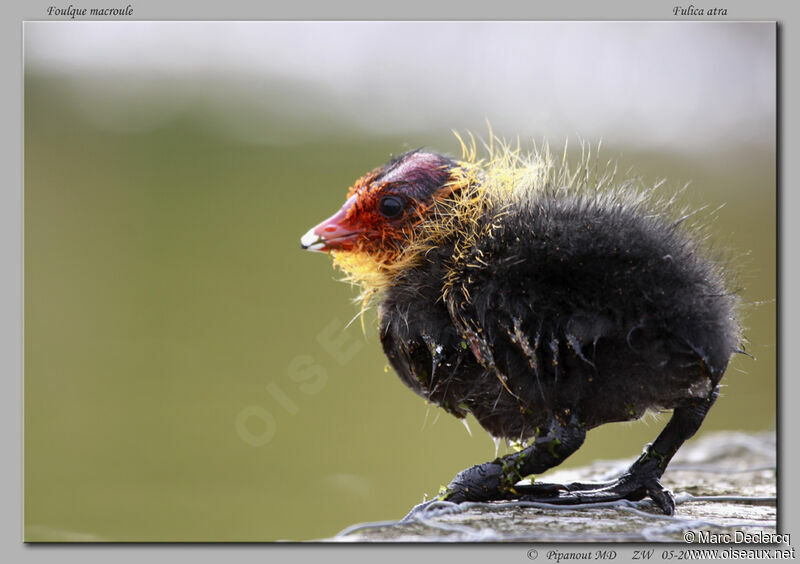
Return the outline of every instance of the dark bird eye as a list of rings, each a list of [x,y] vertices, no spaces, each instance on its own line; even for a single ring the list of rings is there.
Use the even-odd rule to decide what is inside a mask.
[[[394,219],[399,217],[404,212],[404,203],[400,198],[393,196],[385,196],[380,200],[379,207],[379,212],[388,219]]]

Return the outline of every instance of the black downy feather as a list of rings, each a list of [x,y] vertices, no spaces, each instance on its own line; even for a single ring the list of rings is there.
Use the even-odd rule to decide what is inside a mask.
[[[530,438],[557,413],[578,412],[587,429],[609,422],[637,419],[648,409],[672,409],[689,399],[708,397],[716,387],[741,339],[735,313],[736,303],[714,263],[703,258],[691,238],[676,221],[645,212],[641,206],[593,198],[588,194],[541,190],[509,202],[500,214],[488,207],[478,221],[492,228],[475,231],[489,234],[464,243],[457,235],[430,250],[413,266],[398,274],[383,295],[380,304],[380,333],[384,351],[399,376],[412,390],[460,418],[471,412],[492,436],[519,440]],[[442,292],[447,278],[453,291]]]

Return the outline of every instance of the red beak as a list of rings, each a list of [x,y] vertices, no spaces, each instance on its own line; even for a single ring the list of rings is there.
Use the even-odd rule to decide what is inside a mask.
[[[350,197],[336,214],[309,230],[301,239],[301,247],[306,250],[320,252],[327,252],[333,250],[351,250],[354,246],[355,242],[360,232],[347,225],[346,216],[348,211],[356,199],[355,195]]]

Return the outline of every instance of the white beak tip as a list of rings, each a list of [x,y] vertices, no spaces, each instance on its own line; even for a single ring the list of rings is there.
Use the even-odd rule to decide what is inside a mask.
[[[321,237],[314,233],[314,227],[301,238],[301,247],[305,250],[321,252],[325,246],[325,241]]]

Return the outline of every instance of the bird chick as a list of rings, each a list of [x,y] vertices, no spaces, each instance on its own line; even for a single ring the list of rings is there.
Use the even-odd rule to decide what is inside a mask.
[[[572,171],[564,160],[556,165],[547,148],[526,157],[493,142],[486,158],[478,160],[474,142],[459,160],[421,149],[405,153],[362,177],[350,188],[343,208],[302,237],[302,248],[332,253],[336,265],[362,289],[362,304],[378,301],[381,344],[391,365],[407,387],[460,419],[471,413],[492,436],[522,442],[523,450],[459,472],[439,498],[455,502],[518,499],[560,504],[574,504],[650,498],[668,515],[674,512],[674,498],[659,480],[679,446],[696,432],[717,397],[719,382],[740,340],[735,295],[728,291],[721,265],[706,256],[695,234],[674,213],[672,201],[661,201],[631,180],[617,181],[614,173],[592,174],[586,158]],[[672,417],[659,436],[619,479],[607,483],[519,484],[523,477],[557,466],[582,445],[587,431],[601,424],[638,419],[648,410],[672,410]]]

